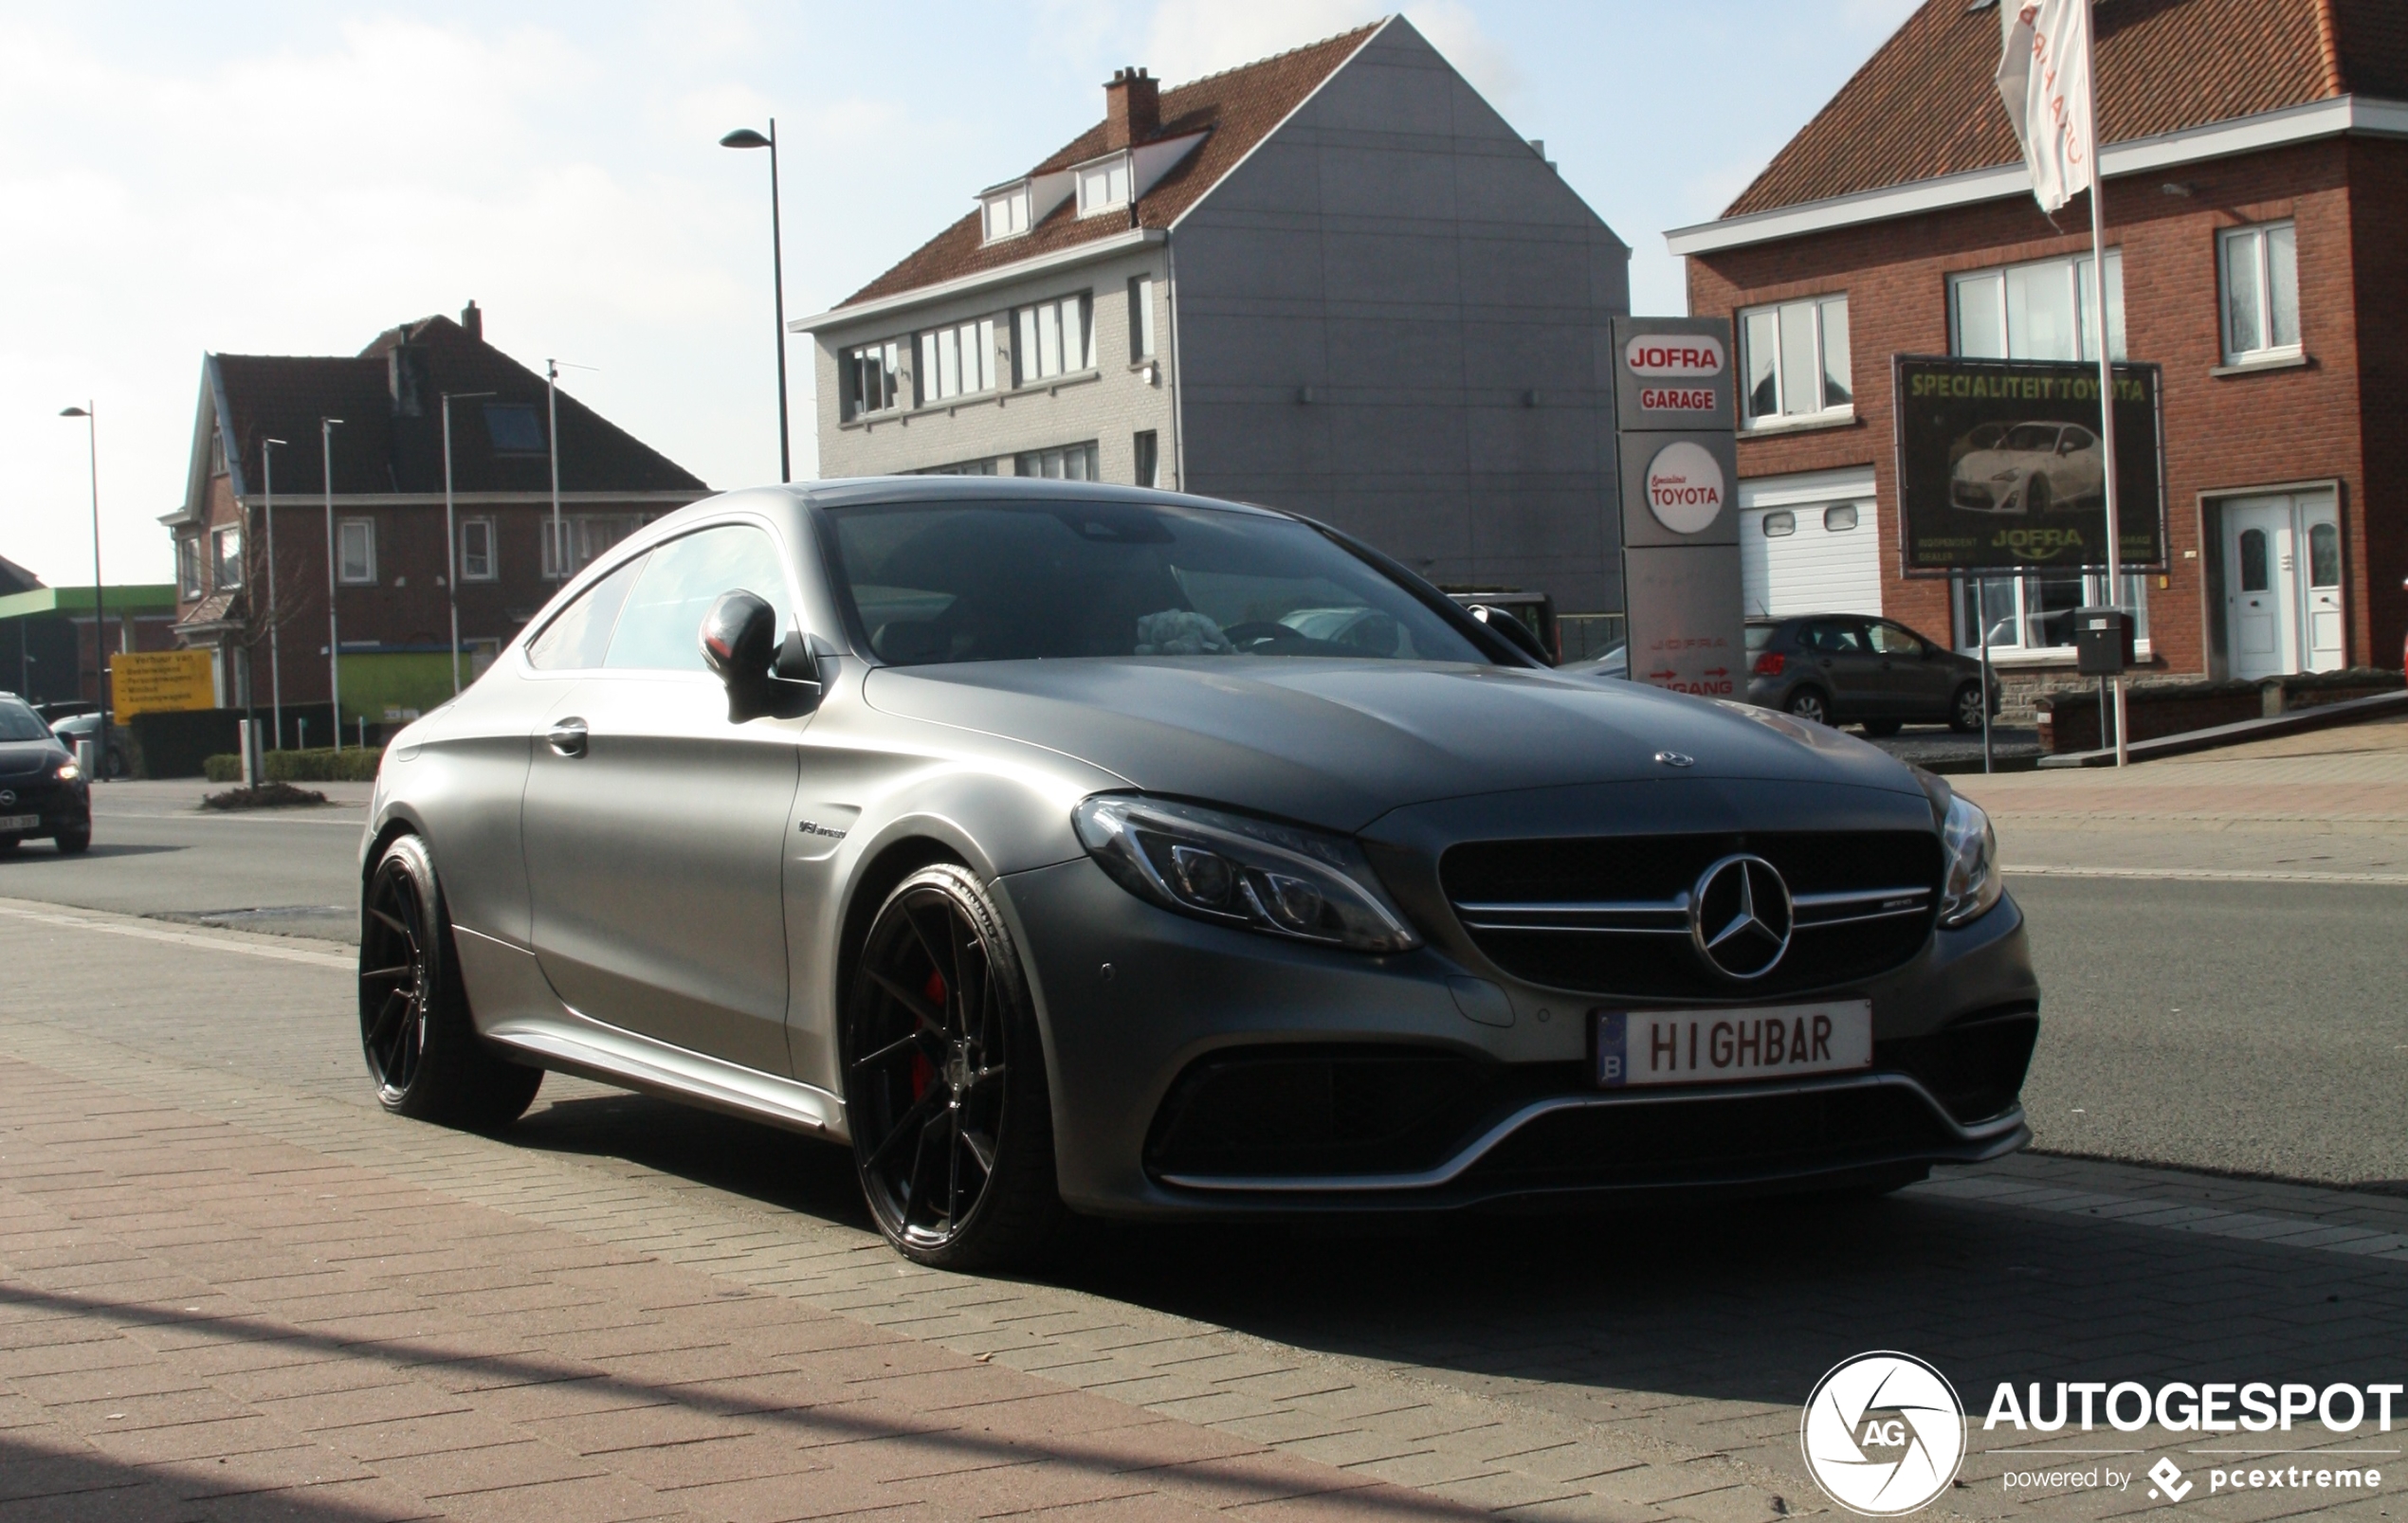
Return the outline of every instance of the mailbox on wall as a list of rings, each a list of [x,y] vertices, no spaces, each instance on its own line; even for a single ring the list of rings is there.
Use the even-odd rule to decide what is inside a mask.
[[[2088,607],[2074,609],[2073,622],[2078,672],[2083,675],[2108,677],[2120,675],[2136,663],[2135,622],[2128,611],[2112,607]]]

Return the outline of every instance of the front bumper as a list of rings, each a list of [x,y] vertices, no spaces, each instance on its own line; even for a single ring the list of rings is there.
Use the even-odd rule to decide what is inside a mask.
[[[2013,899],[1970,927],[1937,934],[1906,967],[1843,992],[1872,1000],[1876,1052],[1871,1072],[1726,1086],[1601,1093],[1587,1082],[1590,997],[1532,987],[1432,946],[1392,957],[1366,957],[1189,920],[1136,899],[1084,859],[998,879],[995,888],[1028,964],[1048,1057],[1060,1189],[1072,1207],[1103,1216],[1162,1217],[1449,1209],[1541,1198],[1815,1188],[1935,1163],[1992,1159],[2030,1141],[2016,1095],[2036,1032],[2038,992]],[[1280,1077],[1238,1090],[1208,1116],[1196,1107],[1199,1083],[1248,1068]],[[1399,1093],[1419,1094],[1383,1136],[1336,1134]],[[1386,1078],[1314,1077],[1395,1062],[1413,1077],[1402,1091]]]
[[[0,840],[40,839],[89,831],[91,820],[88,789],[83,782],[64,783],[43,774],[29,779],[0,779],[0,789],[16,795],[13,803],[0,805],[0,819],[35,815],[39,822],[34,827],[0,830]]]

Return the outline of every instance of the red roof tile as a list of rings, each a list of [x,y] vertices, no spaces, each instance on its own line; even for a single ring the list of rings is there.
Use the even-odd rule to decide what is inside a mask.
[[[1136,227],[1164,228],[1202,197],[1378,29],[1378,22],[1333,38],[1160,92],[1160,125],[1152,141],[1209,129],[1205,141],[1147,191],[1138,204]],[[839,309],[968,276],[1127,231],[1133,224],[1117,216],[1079,217],[1072,202],[1067,202],[1028,233],[992,245],[982,243],[979,212],[969,213],[841,303]],[[1100,118],[1095,125],[1029,172],[1060,171],[1105,153],[1105,124]]]
[[[2109,143],[2162,135],[2356,92],[2408,100],[2408,9],[2399,0],[2103,0],[2096,14],[2102,139]],[[1737,216],[2017,162],[2021,157],[1993,83],[2000,45],[1999,12],[1995,6],[1969,11],[1964,0],[1926,0],[1725,211]]]

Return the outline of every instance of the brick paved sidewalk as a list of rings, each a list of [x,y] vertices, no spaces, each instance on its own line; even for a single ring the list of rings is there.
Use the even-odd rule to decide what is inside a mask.
[[[1474,1515],[1446,1501],[1123,1404],[442,1194],[243,1128],[19,1061],[0,1060],[0,1518],[957,1518],[1019,1515],[1104,1520],[1202,1517],[1419,1519]]]

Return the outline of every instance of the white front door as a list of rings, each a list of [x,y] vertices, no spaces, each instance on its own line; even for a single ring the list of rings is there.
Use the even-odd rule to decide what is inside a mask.
[[[2233,677],[2251,680],[2300,672],[2337,669],[2343,662],[2340,544],[2337,511],[2329,493],[2235,499],[2224,509],[2227,618]]]
[[[2300,558],[2305,635],[2305,668],[2309,671],[2336,671],[2344,664],[2342,602],[2342,556],[2337,507],[2332,497],[2319,494],[2300,499],[2296,541],[2304,549]]]

